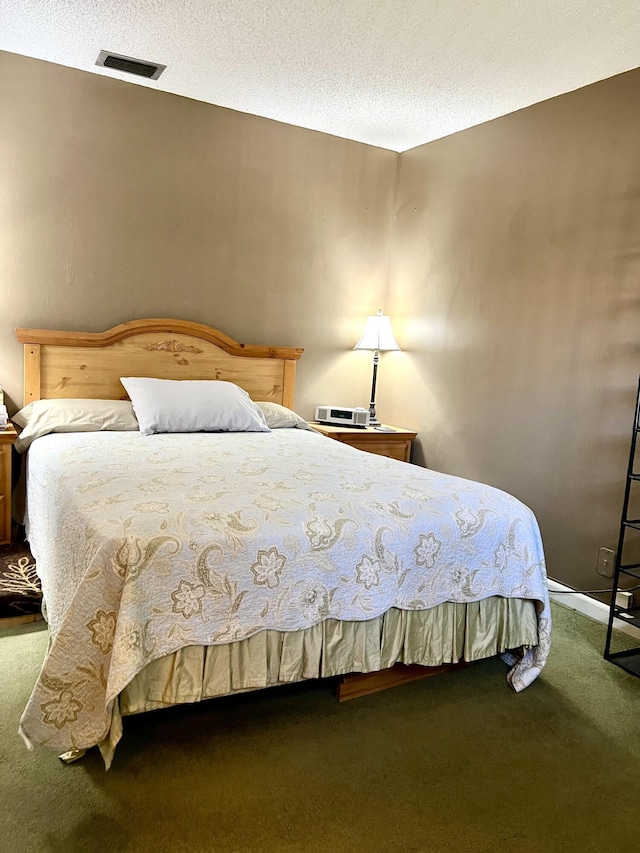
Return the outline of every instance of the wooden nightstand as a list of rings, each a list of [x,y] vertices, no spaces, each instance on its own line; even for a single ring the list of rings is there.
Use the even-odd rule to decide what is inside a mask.
[[[10,544],[12,536],[11,498],[12,476],[12,447],[17,437],[15,427],[11,423],[5,428],[0,430],[0,544]]]
[[[313,422],[309,425],[326,436],[347,444],[358,449],[402,461],[409,462],[412,442],[418,433],[398,427],[386,425],[381,425],[394,431],[392,432],[383,432],[370,427],[366,428],[353,428],[323,424]]]

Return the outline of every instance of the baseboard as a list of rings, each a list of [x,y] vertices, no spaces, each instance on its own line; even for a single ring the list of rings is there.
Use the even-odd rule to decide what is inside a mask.
[[[609,617],[609,606],[602,602],[582,593],[576,592],[570,588],[552,579],[548,579],[548,586],[551,599],[571,608],[602,623],[607,624]],[[640,639],[640,629],[628,624],[617,618],[613,623],[616,629],[637,639]],[[554,595],[554,592],[561,592],[561,595]]]

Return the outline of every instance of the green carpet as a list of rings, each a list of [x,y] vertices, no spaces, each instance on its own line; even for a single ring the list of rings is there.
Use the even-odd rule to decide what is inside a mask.
[[[0,849],[1,853],[99,851],[249,853],[339,851],[472,851],[476,852],[609,851],[640,849],[640,681],[601,659],[605,627],[562,607],[555,606],[554,643],[549,663],[540,679],[518,696],[506,685],[504,664],[495,659],[458,671],[339,705],[326,682],[298,685],[125,719],[125,734],[108,774],[95,750],[78,763],[65,768],[49,750],[27,751],[17,733],[18,721],[42,661],[47,635],[42,623],[0,632]]]

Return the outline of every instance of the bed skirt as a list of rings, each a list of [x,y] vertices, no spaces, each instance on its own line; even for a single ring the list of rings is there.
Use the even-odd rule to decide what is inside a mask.
[[[263,631],[245,640],[216,646],[190,646],[148,664],[129,684],[111,704],[111,723],[104,739],[98,746],[108,770],[123,732],[122,717],[171,706],[311,679],[384,670],[399,663],[429,666],[477,660],[512,651],[523,651],[538,644],[538,625],[535,602],[528,599],[512,599],[495,596],[477,602],[465,603],[446,602],[424,611],[404,611],[393,608],[380,616],[361,622],[346,622],[330,619],[310,628],[291,632]],[[87,750],[81,749],[60,756],[65,763],[76,760]]]
[[[406,611],[392,609],[378,617],[362,622],[346,622],[330,619],[310,628],[293,632],[263,631],[245,640],[225,645],[188,647],[148,664],[119,695],[120,715],[130,715],[169,706],[310,679],[325,678],[355,672],[365,673],[387,669],[398,663],[432,666],[480,659],[522,647],[534,646],[539,642],[534,601],[493,597],[468,604],[446,602],[426,611]]]

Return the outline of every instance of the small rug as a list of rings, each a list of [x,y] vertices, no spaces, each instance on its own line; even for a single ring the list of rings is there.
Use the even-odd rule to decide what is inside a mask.
[[[26,543],[17,543],[12,545],[0,546],[0,619],[5,618],[35,615],[39,615],[41,610],[42,594],[40,581],[36,573],[35,562]]]

